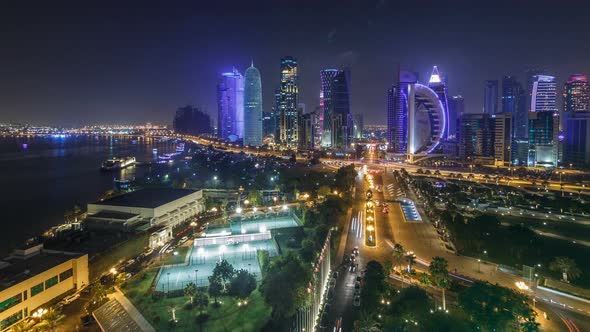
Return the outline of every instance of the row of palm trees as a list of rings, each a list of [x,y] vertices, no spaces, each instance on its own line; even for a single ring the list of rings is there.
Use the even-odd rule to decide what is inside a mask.
[[[446,259],[439,256],[433,257],[429,267],[429,274],[422,273],[419,278],[421,283],[426,286],[434,286],[440,289],[442,293],[443,310],[446,310],[446,305],[445,290],[450,287],[450,280],[448,274],[448,263]],[[402,281],[402,286],[403,288],[405,274],[411,275],[413,267],[416,261],[416,255],[411,251],[406,251],[400,243],[395,243],[393,251],[393,255],[395,266],[399,268]],[[404,269],[403,264],[407,264],[407,269]]]

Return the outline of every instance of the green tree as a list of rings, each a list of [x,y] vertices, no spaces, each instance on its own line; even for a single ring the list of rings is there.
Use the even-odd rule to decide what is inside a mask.
[[[221,261],[217,263],[213,270],[213,276],[216,276],[220,278],[223,284],[224,291],[226,288],[226,283],[231,279],[235,272],[233,267],[227,260],[223,259]]]
[[[405,250],[403,246],[399,243],[394,244],[393,252],[393,256],[395,264],[395,266],[399,268],[400,269],[400,273],[402,280],[402,289],[403,287],[403,269],[402,265],[404,258],[405,254]]]
[[[95,282],[92,286],[92,301],[98,303],[102,302],[107,296],[107,289],[99,282]]]
[[[379,262],[372,260],[367,263],[363,280],[363,289],[361,293],[362,298],[364,306],[370,310],[376,307],[383,295],[386,289],[385,277],[386,277],[385,271],[383,267]]]
[[[11,332],[29,332],[33,330],[33,321],[27,320],[21,320],[21,321],[12,326],[8,331]]]
[[[202,315],[203,311],[209,304],[209,298],[205,292],[199,289],[197,289],[197,291],[195,295],[195,304],[199,310],[200,315]]]
[[[450,285],[450,281],[448,275],[448,262],[443,258],[438,256],[434,256],[429,267],[429,270],[432,282],[436,287],[440,288],[442,292],[443,310],[446,310],[446,306],[445,291]]]
[[[367,311],[363,311],[359,320],[355,320],[353,330],[355,332],[381,332],[380,324],[376,321],[374,315]]]
[[[256,280],[254,276],[245,269],[241,269],[236,272],[235,276],[231,279],[228,291],[230,295],[234,296],[241,299],[246,299],[256,288]]]
[[[300,250],[300,255],[303,261],[308,262],[312,262],[314,258],[315,258],[317,254],[316,247],[315,243],[310,239],[306,237],[301,243],[302,248]]]
[[[209,279],[209,283],[208,290],[209,295],[214,298],[214,302],[217,306],[218,302],[218,297],[220,297],[223,293],[224,288],[223,283],[220,277],[215,275],[211,275],[208,279]]]
[[[536,322],[535,319],[529,319],[531,318],[527,319],[520,325],[521,329],[522,332],[538,332],[539,330],[540,323]]]
[[[262,204],[263,196],[261,191],[259,190],[253,189],[255,190],[250,190],[248,193],[248,200],[249,200],[251,205],[254,206],[258,206]]]
[[[65,317],[59,309],[53,308],[49,308],[47,312],[41,317],[41,321],[38,326],[41,331],[54,332],[58,331],[59,322]]]
[[[459,305],[468,316],[473,321],[485,331],[503,331],[523,320],[524,320],[528,329],[534,324],[536,314],[529,304],[527,296],[516,292],[514,290],[497,285],[493,285],[486,282],[476,281],[473,285],[459,294]]]
[[[311,277],[310,270],[307,266],[303,264],[299,258],[291,251],[285,256],[280,256],[271,263],[261,283],[259,288],[265,300],[273,309],[272,315],[276,322],[294,314],[298,308],[302,306],[308,300],[307,286]]]
[[[568,282],[568,278],[572,280],[578,278],[581,274],[581,270],[577,266],[576,262],[572,258],[566,257],[556,257],[549,265],[550,270],[555,271],[561,272],[563,277],[564,281]]]
[[[185,287],[183,291],[185,296],[186,296],[189,298],[191,306],[193,305],[193,303],[194,297],[197,292],[197,287],[193,282],[189,282]]]

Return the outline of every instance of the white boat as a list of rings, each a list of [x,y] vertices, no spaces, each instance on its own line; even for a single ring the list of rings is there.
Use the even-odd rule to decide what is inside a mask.
[[[124,158],[112,158],[107,160],[103,162],[101,166],[101,170],[106,171],[119,170],[130,166],[135,164],[136,162],[136,158],[134,157],[126,157]]]

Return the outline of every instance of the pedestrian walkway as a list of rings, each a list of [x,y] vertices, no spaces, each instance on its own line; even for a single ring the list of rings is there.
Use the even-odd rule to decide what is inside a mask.
[[[108,296],[111,300],[94,312],[94,315],[101,328],[105,332],[133,331],[150,332],[157,332],[154,328],[125,296],[118,287],[115,287],[115,293],[111,294]]]

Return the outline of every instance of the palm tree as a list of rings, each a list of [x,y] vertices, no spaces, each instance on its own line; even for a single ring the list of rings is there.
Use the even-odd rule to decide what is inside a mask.
[[[356,320],[354,323],[354,327],[353,331],[356,332],[380,332],[382,331],[379,324],[369,312],[363,311],[361,314],[360,320]]]
[[[432,285],[432,282],[429,275],[425,273],[421,273],[420,276],[419,280],[420,282],[423,286],[427,287]]]
[[[188,297],[189,297],[191,306],[193,305],[193,301],[194,297],[197,292],[197,288],[195,284],[193,282],[189,282],[184,289],[184,295]]]
[[[33,322],[29,320],[21,320],[20,322],[12,326],[8,331],[11,332],[30,332],[32,329]]]
[[[442,290],[443,310],[446,310],[446,306],[445,291],[450,285],[450,281],[448,275],[448,262],[443,258],[438,256],[434,256],[429,267],[430,276],[431,274],[432,283]]]
[[[177,322],[176,315],[177,305],[173,303],[169,303],[167,307],[172,316],[172,320],[173,322]]]
[[[407,264],[408,267],[407,272],[410,276],[410,284],[411,282],[411,278],[412,268],[415,263],[416,259],[416,255],[412,252],[408,252],[405,257]]]
[[[526,320],[521,324],[521,331],[524,332],[538,332],[539,330],[540,323],[536,322],[534,318],[530,318]]]
[[[562,273],[564,281],[568,282],[568,278],[573,279],[578,278],[581,274],[581,270],[577,267],[576,263],[572,258],[566,257],[556,257],[552,263],[551,261],[549,268],[553,271],[558,271]]]
[[[41,331],[54,332],[58,331],[59,321],[65,317],[60,310],[53,308],[49,308],[47,312],[42,316],[41,321],[39,327]]]
[[[394,246],[393,250],[393,254],[395,262],[395,266],[398,267],[400,266],[402,261],[403,261],[405,251],[403,247],[400,243],[396,243]],[[402,280],[402,288],[403,286],[403,273],[400,269],[400,272]]]

